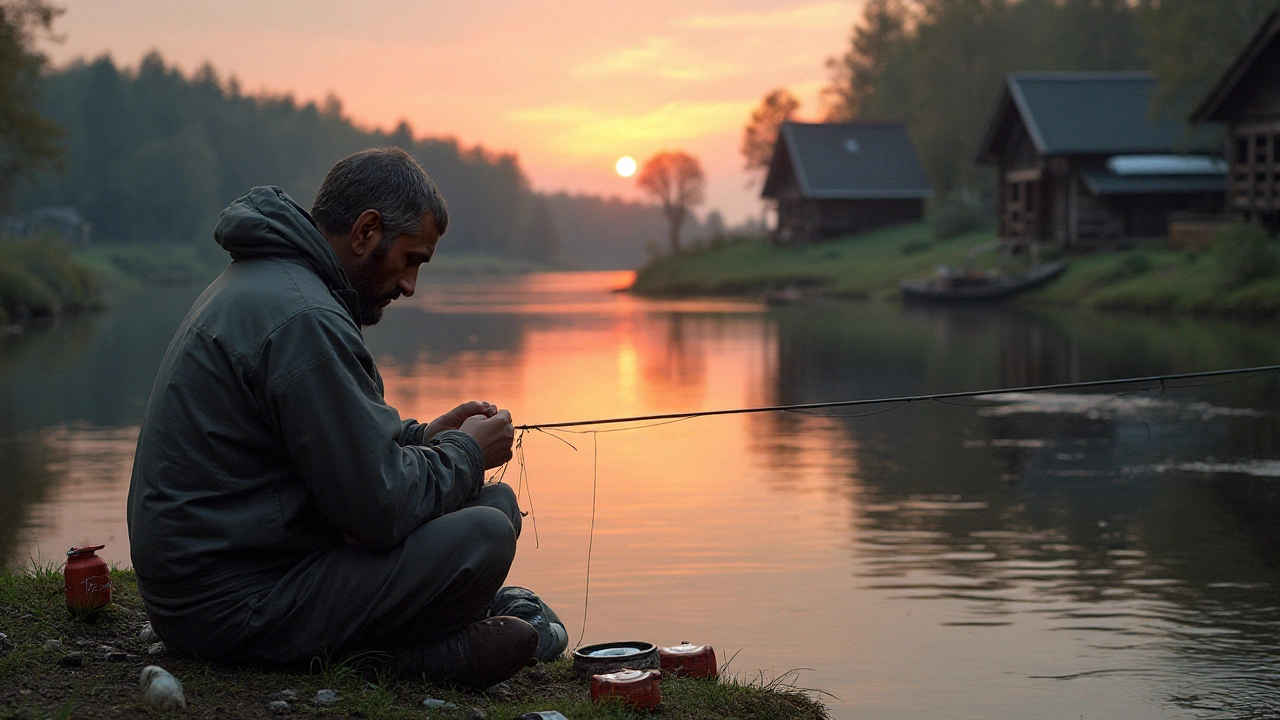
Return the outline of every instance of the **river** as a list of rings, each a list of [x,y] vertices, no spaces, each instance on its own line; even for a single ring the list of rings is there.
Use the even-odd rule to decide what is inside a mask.
[[[559,611],[575,641],[639,640],[712,644],[742,680],[781,677],[823,692],[835,718],[1236,718],[1280,715],[1280,525],[1280,428],[1276,424],[1280,379],[1275,374],[1154,387],[693,419],[599,434],[527,432],[521,438],[525,472],[513,463],[503,479],[517,485],[528,517],[510,582],[534,588]],[[387,399],[407,416],[427,419],[463,400],[486,399],[510,409],[519,424],[1017,386],[1266,365],[1280,358],[1275,324],[978,308],[918,308],[876,303],[818,304],[778,308],[732,301],[647,301],[609,290],[626,282],[626,273],[558,273],[435,284],[427,272],[416,296],[396,303],[366,336],[386,381]],[[9,565],[57,562],[72,544],[105,543],[107,559],[128,566],[124,503],[138,426],[163,349],[198,289],[164,289],[118,297],[110,310],[0,339],[0,558]]]

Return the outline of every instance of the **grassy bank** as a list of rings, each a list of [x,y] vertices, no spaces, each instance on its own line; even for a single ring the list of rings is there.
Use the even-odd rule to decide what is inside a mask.
[[[210,240],[203,244],[164,245],[160,244],[104,244],[87,248],[76,253],[75,259],[90,269],[99,285],[105,288],[127,290],[145,286],[205,284],[212,281],[230,262],[230,256]],[[487,256],[450,254],[446,251],[433,258],[430,269],[432,273],[452,277],[467,277],[481,275],[521,274],[551,268],[522,259]]]
[[[144,665],[159,664],[182,681],[189,709],[181,715],[194,718],[278,717],[267,703],[284,698],[292,716],[391,718],[487,718],[507,720],[529,711],[555,709],[572,719],[651,717],[613,704],[592,705],[587,682],[574,678],[568,660],[525,669],[500,692],[481,694],[389,678],[377,657],[335,663],[317,658],[309,672],[288,673],[218,667],[197,659],[148,653],[148,645],[137,637],[146,618],[131,571],[113,571],[113,604],[93,620],[71,619],[63,605],[62,578],[57,569],[0,573],[0,631],[9,637],[0,641],[0,718],[143,716],[159,714],[147,708],[138,687],[138,675]],[[781,684],[753,683],[723,677],[717,682],[663,678],[661,717],[671,719],[759,718],[820,720],[827,715],[808,695]],[[320,706],[312,700],[320,689],[336,690],[338,701],[332,706]],[[457,708],[427,710],[421,703],[428,697],[452,702]],[[82,652],[83,666],[65,667],[62,659],[67,652]],[[60,640],[66,651],[45,647],[48,640]],[[103,645],[122,653],[109,661]]]
[[[77,252],[76,259],[91,269],[100,284],[107,289],[133,289],[144,286],[181,285],[210,282],[230,261],[229,256],[210,241],[206,247],[189,244],[103,244],[91,246]]]
[[[754,297],[768,291],[793,287],[835,297],[892,299],[898,296],[898,283],[903,279],[928,277],[938,264],[959,265],[971,249],[995,239],[992,231],[977,232],[942,241],[934,240],[929,224],[921,223],[894,227],[834,241],[795,246],[773,246],[761,239],[743,239],[682,254],[658,258],[639,271],[633,292],[653,296],[729,295]],[[1280,247],[1257,228],[1241,225],[1226,230],[1210,247],[1192,251],[1175,251],[1163,246],[1142,247],[1070,257],[1068,270],[1053,283],[1019,297],[1017,302],[1113,310],[1210,313],[1267,316],[1280,315]],[[987,252],[979,263],[993,264],[996,254]]]
[[[774,246],[759,238],[739,238],[677,255],[656,258],[638,272],[633,291],[643,295],[660,296],[710,295],[749,296],[790,287],[812,290],[835,296],[863,298],[895,296],[899,279],[929,275],[938,263],[959,264],[971,248],[995,238],[990,231],[975,232],[943,241],[935,241],[929,225],[921,223],[883,229],[850,238],[793,246]]]
[[[64,244],[55,241],[37,240],[0,240],[0,326],[20,325],[33,320],[95,307],[100,304],[99,287],[92,272],[83,264],[75,260]]]

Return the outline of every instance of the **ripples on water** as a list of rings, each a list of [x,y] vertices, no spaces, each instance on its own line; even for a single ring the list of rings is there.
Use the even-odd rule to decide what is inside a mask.
[[[1276,586],[1280,461],[1274,377],[1205,388],[1116,393],[1036,393],[907,406],[848,418],[836,412],[721,417],[603,435],[562,434],[576,449],[540,433],[526,435],[528,485],[534,504],[511,580],[539,589],[579,631],[593,482],[598,494],[587,641],[645,638],[660,643],[707,642],[736,657],[730,669],[751,676],[807,667],[799,682],[834,693],[833,715],[843,718],[1096,717],[1275,717],[1280,651],[1280,595]],[[465,399],[490,398],[531,422],[968,390],[1266,364],[1280,346],[1255,327],[1222,323],[926,310],[863,303],[770,310],[749,301],[649,302],[612,291],[627,274],[557,274],[424,286],[367,333],[393,405],[420,420]],[[0,553],[10,562],[57,559],[66,545],[107,541],[109,559],[128,564],[123,506],[137,428],[158,360],[190,297],[142,296],[97,319],[0,341]]]

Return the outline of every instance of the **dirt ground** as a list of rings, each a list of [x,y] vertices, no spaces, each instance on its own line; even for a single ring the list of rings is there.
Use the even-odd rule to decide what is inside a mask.
[[[61,574],[51,568],[27,573],[0,573],[0,632],[8,636],[0,642],[0,720],[16,719],[180,716],[194,718],[273,718],[295,716],[375,718],[454,718],[508,720],[534,710],[558,710],[569,718],[798,718],[820,720],[827,717],[819,702],[785,683],[745,682],[722,675],[719,682],[671,678],[662,679],[663,703],[651,713],[640,713],[618,703],[592,704],[587,680],[575,677],[568,659],[525,669],[513,679],[483,694],[390,677],[381,658],[370,656],[331,662],[318,657],[307,672],[292,673],[219,667],[197,658],[176,657],[139,636],[147,621],[131,572],[113,572],[113,604],[93,618],[71,618],[63,602]],[[147,665],[159,665],[181,680],[188,709],[164,713],[149,708],[139,687],[139,673]],[[315,694],[322,689],[334,690],[338,700],[328,705],[317,703]],[[428,708],[422,704],[428,698],[450,702],[454,707]],[[68,658],[79,653],[79,665]]]

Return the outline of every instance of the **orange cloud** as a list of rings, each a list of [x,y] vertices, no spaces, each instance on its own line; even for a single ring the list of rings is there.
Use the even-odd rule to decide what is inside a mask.
[[[506,118],[516,122],[557,126],[549,129],[553,146],[557,152],[569,155],[613,154],[620,146],[634,147],[636,143],[656,146],[666,142],[696,139],[728,131],[737,132],[752,108],[752,101],[723,101],[719,102],[670,102],[648,112],[636,114],[608,114],[580,105],[559,105],[520,110],[510,113]]]
[[[766,12],[717,13],[696,15],[676,22],[676,26],[694,29],[759,28],[771,29],[784,28],[824,29],[836,24],[843,26],[850,23],[854,7],[862,4],[851,2],[820,2],[810,5]]]

